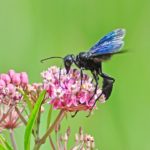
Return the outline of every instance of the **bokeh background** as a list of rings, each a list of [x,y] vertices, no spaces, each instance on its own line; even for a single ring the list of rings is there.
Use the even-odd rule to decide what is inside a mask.
[[[125,39],[125,49],[129,50],[126,54],[115,56],[109,61],[103,64],[103,71],[116,78],[116,80],[112,94],[107,103],[102,105],[98,104],[98,108],[90,118],[86,118],[86,113],[80,113],[74,118],[68,117],[68,119],[63,121],[63,131],[70,125],[73,133],[78,131],[79,126],[82,126],[85,132],[92,134],[95,138],[97,148],[101,150],[150,150],[150,91],[150,37],[150,0],[90,0],[20,0],[0,0],[0,72],[6,72],[11,68],[17,71],[27,71],[30,78],[30,82],[41,82],[40,72],[46,69],[50,66],[55,65],[59,66],[63,63],[59,60],[52,60],[43,64],[39,63],[41,59],[50,56],[64,56],[71,53],[77,54],[81,51],[87,50],[101,37],[112,30],[118,28],[125,28],[127,32]],[[19,150],[23,149],[23,142],[24,126],[15,131],[15,133]],[[41,148],[45,150],[51,149],[48,142]],[[43,131],[47,123],[43,118]],[[73,140],[69,142],[71,144]]]

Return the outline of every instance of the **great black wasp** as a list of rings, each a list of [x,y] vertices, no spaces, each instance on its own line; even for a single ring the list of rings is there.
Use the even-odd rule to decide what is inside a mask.
[[[125,51],[121,51],[122,46],[123,48],[124,43],[123,39],[125,35],[125,29],[117,29],[111,32],[106,35],[101,39],[92,47],[86,52],[81,52],[77,55],[75,56],[72,54],[70,54],[64,57],[51,57],[41,60],[41,62],[53,58],[59,58],[63,59],[65,68],[66,68],[66,73],[69,73],[70,68],[73,63],[79,68],[80,68],[81,74],[81,83],[82,85],[83,70],[90,70],[96,83],[95,88],[94,94],[93,95],[90,99],[89,101],[93,98],[97,91],[98,85],[99,76],[101,76],[103,79],[102,92],[97,99],[99,99],[102,94],[104,94],[106,99],[106,100],[110,97],[115,79],[103,73],[102,68],[102,62],[109,59],[112,55],[124,52]],[[96,99],[95,102],[96,104]]]

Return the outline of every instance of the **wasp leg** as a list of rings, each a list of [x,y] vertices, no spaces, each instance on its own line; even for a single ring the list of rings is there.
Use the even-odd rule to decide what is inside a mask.
[[[60,65],[59,74],[59,84],[60,86],[60,82],[61,70],[62,69]]]
[[[105,74],[101,74],[102,78],[103,76],[103,81],[102,92],[97,98],[94,103],[92,107],[93,110],[93,106],[94,107],[96,103],[103,94],[105,95],[106,101],[110,96],[112,91],[113,85],[113,84],[115,81],[115,79],[111,77],[109,77],[109,76]]]
[[[98,77],[97,73],[93,72],[92,71],[93,77],[96,83],[94,93],[90,99],[89,98],[89,102],[92,100],[97,92],[98,84],[99,77]]]
[[[113,88],[113,85],[115,81],[115,79],[103,73],[99,74],[101,75],[102,78],[103,76],[103,81],[102,92],[105,96],[106,97],[106,101],[110,96]]]
[[[92,110],[98,100],[102,95],[104,93],[101,93],[95,101],[93,105],[91,110]],[[87,117],[88,117],[88,116],[87,115]]]
[[[94,80],[92,77],[91,83],[93,83],[93,79]]]
[[[92,109],[91,109],[86,117],[90,117],[92,112],[93,106]]]
[[[71,115],[72,118],[76,116],[78,112],[77,110],[73,115]]]
[[[83,68],[80,68],[80,72],[81,80],[81,85],[80,86],[82,86],[83,72]],[[80,87],[80,88],[81,88],[82,87]]]

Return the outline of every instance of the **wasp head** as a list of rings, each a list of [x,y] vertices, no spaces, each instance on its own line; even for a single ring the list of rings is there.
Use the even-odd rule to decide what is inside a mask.
[[[73,55],[68,55],[64,57],[64,64],[67,74],[69,73],[71,66],[73,62],[73,58],[74,60]]]

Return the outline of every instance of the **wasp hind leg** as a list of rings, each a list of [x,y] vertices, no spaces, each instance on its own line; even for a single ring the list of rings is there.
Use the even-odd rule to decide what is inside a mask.
[[[115,79],[103,73],[101,73],[101,76],[103,79],[102,93],[103,94],[105,95],[106,100],[110,97],[113,87],[113,85],[115,81]]]
[[[93,108],[94,107],[96,103],[103,94],[105,95],[105,100],[106,100],[110,97],[113,87],[113,83],[114,85],[115,79],[113,78],[108,76],[108,75],[101,73],[100,76],[103,77],[103,81],[102,92],[97,98],[94,103],[92,107]]]

